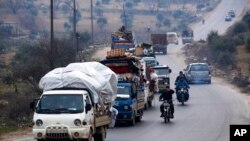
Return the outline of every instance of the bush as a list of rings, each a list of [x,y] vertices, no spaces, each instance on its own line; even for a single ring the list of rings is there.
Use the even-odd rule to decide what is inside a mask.
[[[232,33],[233,35],[245,32],[247,32],[248,28],[246,23],[241,21],[237,23],[236,23],[233,28]]]
[[[244,15],[243,20],[248,26],[249,30],[250,28],[250,13],[248,11],[246,15]]]
[[[250,53],[250,36],[247,40],[246,46],[245,47],[247,52]]]

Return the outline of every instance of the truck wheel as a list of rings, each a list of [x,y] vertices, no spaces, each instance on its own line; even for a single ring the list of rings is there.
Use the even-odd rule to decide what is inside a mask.
[[[142,116],[140,115],[141,116],[137,116],[136,119],[137,122],[141,122]]]
[[[151,100],[149,101],[148,102],[148,107],[152,107],[152,100]]]
[[[145,103],[144,108],[144,110],[147,110],[149,106],[148,107],[148,103]]]
[[[131,126],[134,126],[136,121],[134,120],[136,120],[135,117],[136,119],[135,114],[133,114],[133,117],[131,121],[130,122]]]

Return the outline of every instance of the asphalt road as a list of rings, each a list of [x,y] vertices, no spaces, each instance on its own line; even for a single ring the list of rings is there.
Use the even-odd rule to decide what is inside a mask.
[[[141,122],[132,127],[130,126],[125,126],[121,125],[113,129],[108,129],[107,141],[175,141],[229,141],[229,125],[234,124],[250,124],[249,115],[249,110],[245,100],[237,91],[232,89],[218,79],[214,78],[212,80],[212,84],[191,85],[190,92],[190,100],[183,106],[177,102],[177,100],[174,101],[175,109],[175,118],[169,123],[165,124],[160,116],[159,105],[161,104],[157,100],[159,95],[156,95],[155,101],[153,103],[153,107],[144,112],[144,115]],[[233,22],[228,23],[224,21],[224,17],[228,10],[232,9],[236,10],[237,16],[243,10],[246,0],[222,0],[222,1],[215,11],[208,16],[204,25],[200,24],[195,25],[194,31],[195,39],[205,38],[208,32],[213,29],[217,29],[220,33],[224,33],[225,29],[233,23]],[[173,89],[173,83],[179,71],[185,68],[184,58],[182,53],[181,46],[169,45],[167,55],[160,55],[156,57],[161,64],[166,64],[170,66],[173,72],[171,75],[171,86]],[[17,141],[33,141],[32,137],[26,137],[28,138],[16,140]]]
[[[217,7],[214,11],[204,16],[205,22],[205,23],[206,24],[198,23],[193,26],[194,34],[194,40],[206,39],[207,38],[207,34],[211,32],[209,31],[218,31],[219,34],[224,34],[227,28],[231,26],[234,22],[240,19],[240,15],[241,15],[247,2],[247,0],[222,0],[222,1]],[[225,17],[227,14],[229,10],[235,10],[236,12],[236,16],[231,22],[227,22],[225,21]]]

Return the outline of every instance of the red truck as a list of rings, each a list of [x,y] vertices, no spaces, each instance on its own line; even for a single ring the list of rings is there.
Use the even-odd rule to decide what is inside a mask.
[[[167,36],[166,34],[154,33],[156,34],[151,34],[151,40],[153,47],[154,53],[158,53],[167,54],[167,44],[168,46]]]

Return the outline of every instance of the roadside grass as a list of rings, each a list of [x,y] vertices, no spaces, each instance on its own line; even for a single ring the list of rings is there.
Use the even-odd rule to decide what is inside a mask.
[[[237,48],[237,57],[238,67],[240,68],[243,75],[250,76],[250,53],[247,53],[244,46],[241,46]]]
[[[17,131],[18,129],[18,127],[11,126],[9,127],[0,127],[0,138],[1,140],[1,136],[7,133]]]

